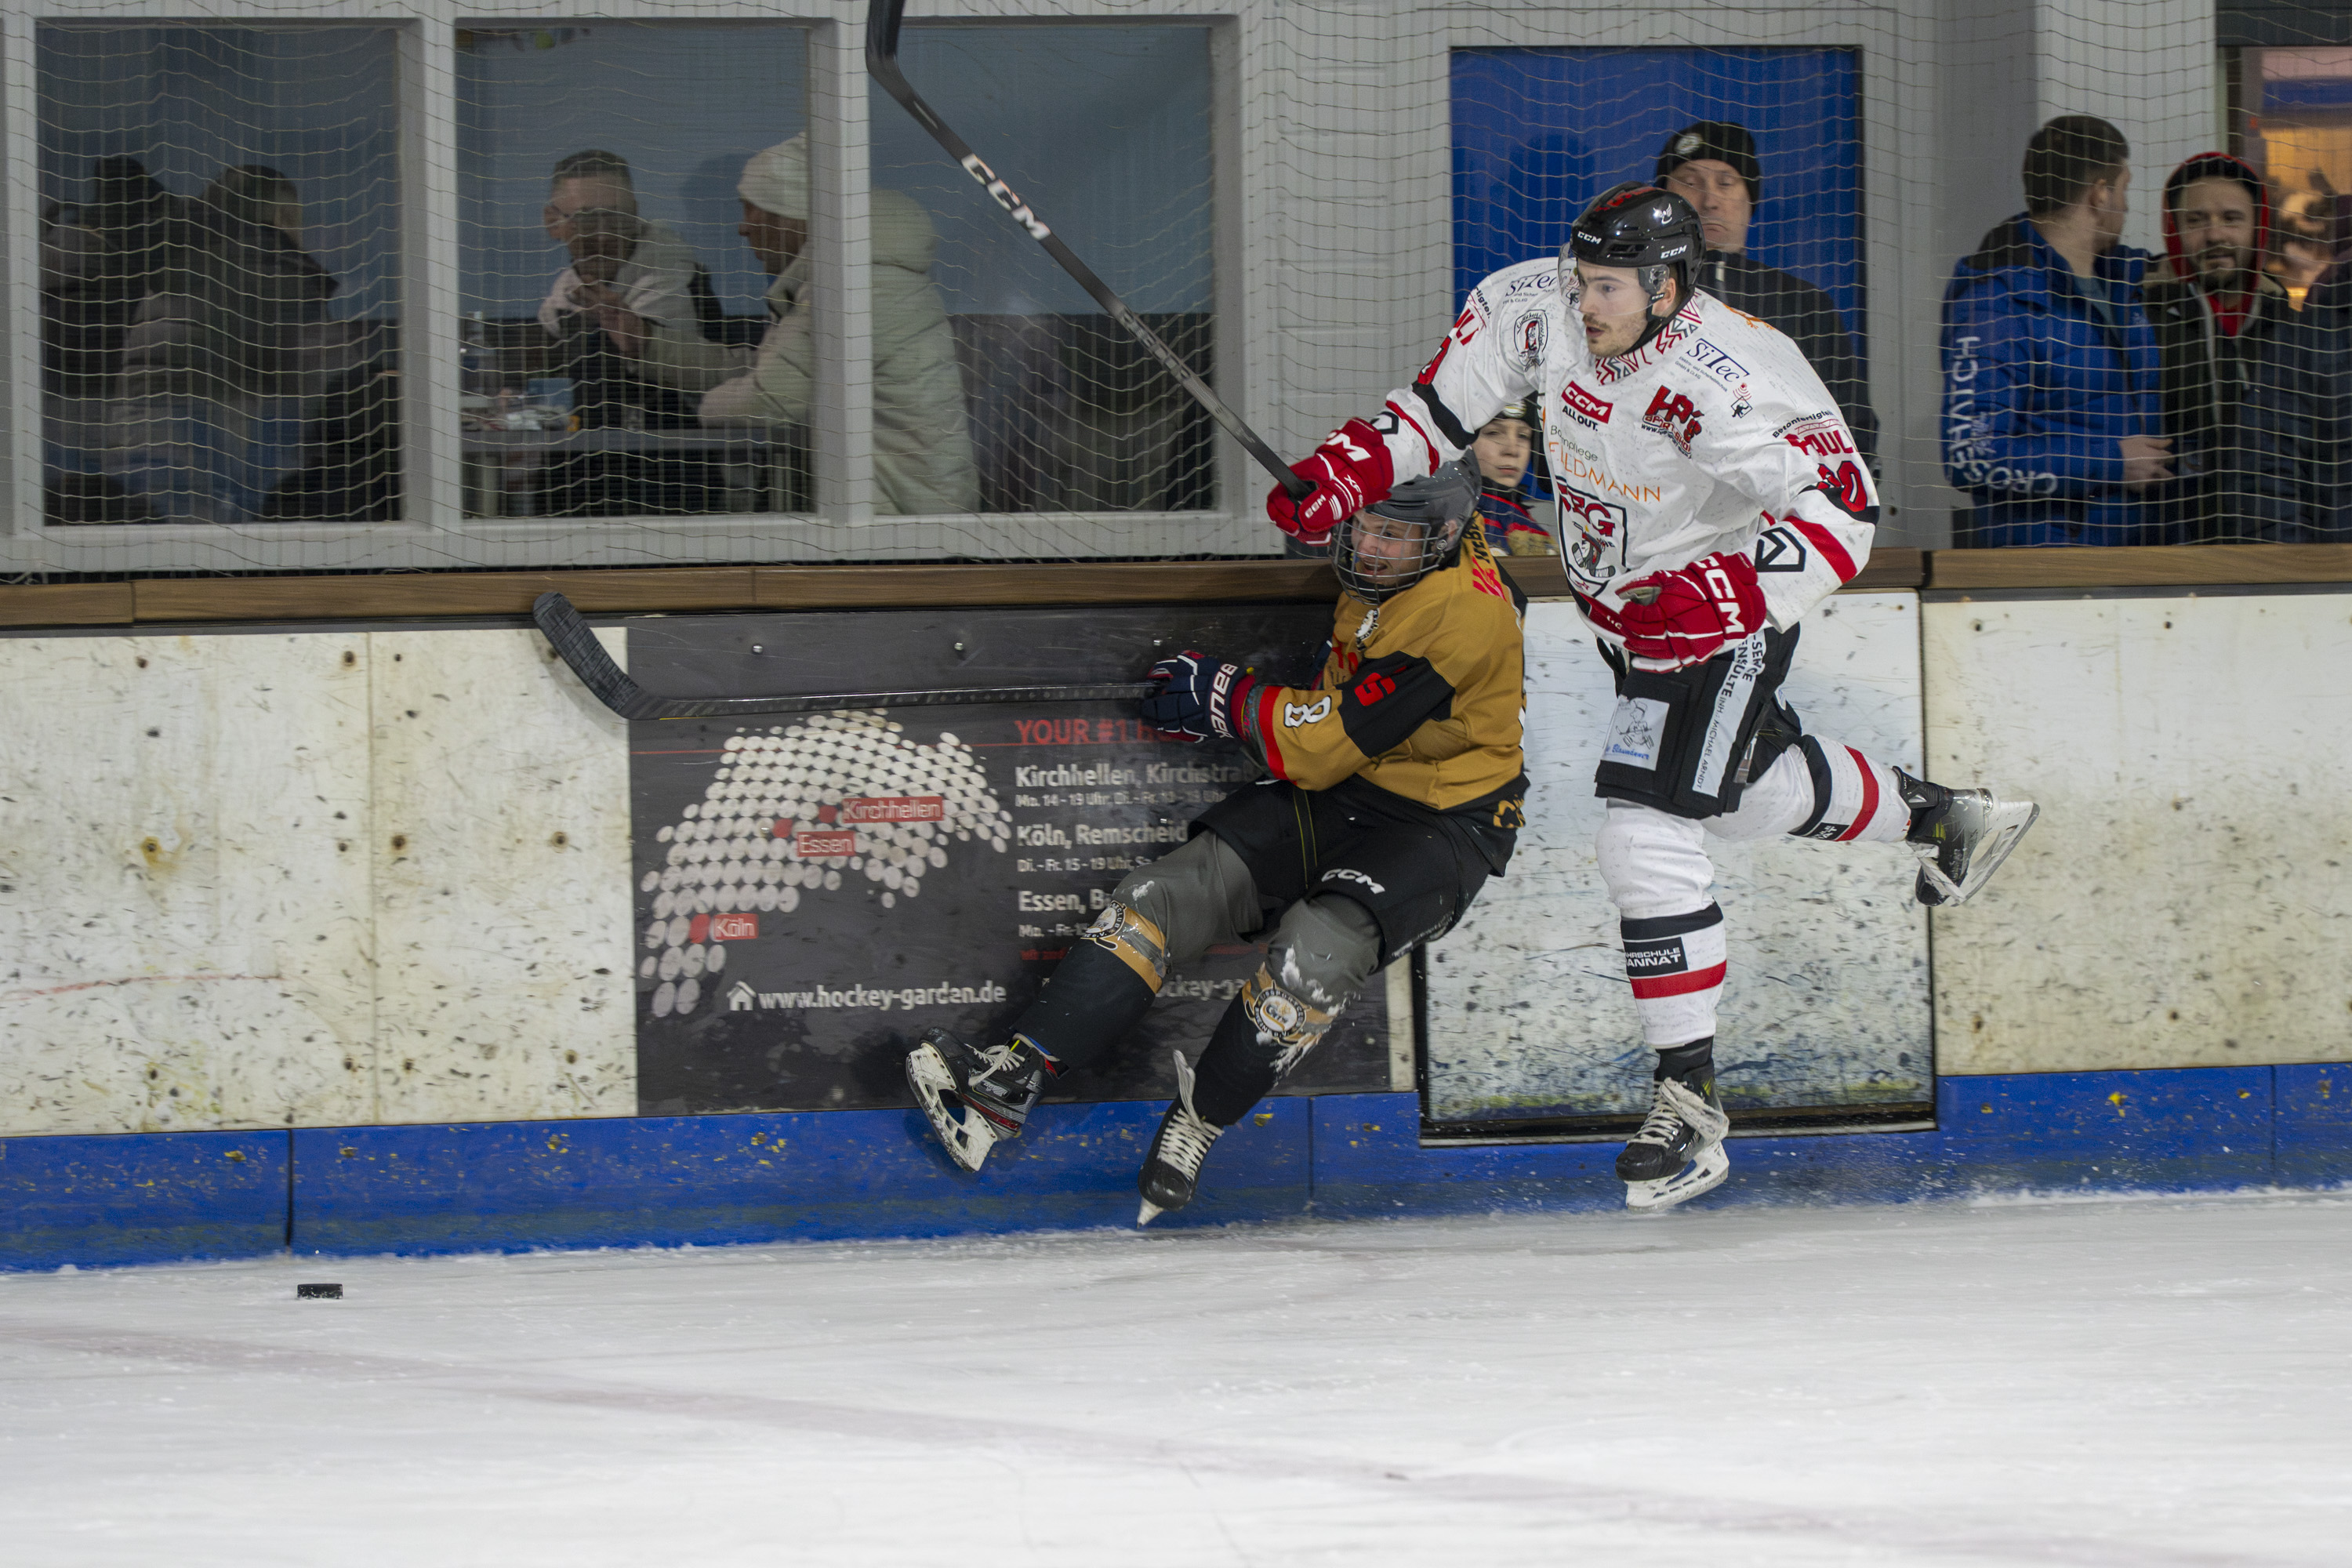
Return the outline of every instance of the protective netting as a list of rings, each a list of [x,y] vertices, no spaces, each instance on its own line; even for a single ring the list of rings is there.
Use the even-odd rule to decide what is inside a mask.
[[[381,520],[399,514],[397,366],[403,207],[397,166],[394,30],[383,26],[289,30],[120,25],[41,26],[39,37],[44,513],[50,524],[231,524],[282,519]]]
[[[748,155],[781,143],[806,147],[806,32],[796,26],[599,23],[574,26],[467,27],[457,36],[457,179],[462,291],[460,416],[467,514],[486,518],[687,516],[728,512],[806,513],[814,506],[807,430],[817,410],[806,312],[792,296],[806,290],[807,177],[777,203],[795,206],[749,240],[738,186]],[[772,301],[794,320],[790,343],[763,353]]]
[[[1258,507],[1267,481],[1150,356],[857,67],[858,12],[835,35],[737,8],[619,19],[327,22],[50,20],[35,28],[41,261],[42,524],[20,515],[10,558],[53,566],[103,539],[110,567],[1274,554]],[[1935,545],[2350,540],[2352,15],[2290,1],[1950,0],[1871,12],[1697,5],[1586,22],[1472,5],[1425,28],[1403,7],[1249,4],[1234,21],[1028,16],[1017,0],[986,20],[912,19],[899,58],[917,90],[1088,264],[1286,455],[1297,457],[1423,364],[1477,278],[1558,247],[1575,212],[1619,180],[1664,178],[1701,209],[1711,247],[1696,282],[1802,345],[1882,478],[1884,542]],[[849,249],[812,209],[811,135],[866,190],[865,242]],[[1491,521],[1504,548],[1546,549],[1551,510],[1539,460]]]

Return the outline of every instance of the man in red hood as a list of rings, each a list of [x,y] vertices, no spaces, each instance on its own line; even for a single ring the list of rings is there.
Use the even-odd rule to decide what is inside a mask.
[[[2146,288],[2145,309],[2159,345],[2163,426],[2173,444],[2177,478],[2164,494],[2168,539],[2179,542],[2249,540],[2313,542],[2332,537],[2345,504],[2335,467],[2346,439],[2347,364],[2342,347],[2316,319],[2293,310],[2283,288],[2260,268],[2270,237],[2271,216],[2265,183],[2248,164],[2225,153],[2207,153],[2184,161],[2166,182],[2162,221],[2171,275]]]

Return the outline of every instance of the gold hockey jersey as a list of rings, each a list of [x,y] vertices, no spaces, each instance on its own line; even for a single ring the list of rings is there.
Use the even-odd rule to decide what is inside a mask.
[[[1309,689],[1262,683],[1247,695],[1244,731],[1271,773],[1306,788],[1327,789],[1352,776],[1439,811],[1470,813],[1495,827],[1517,828],[1525,790],[1522,737],[1524,700],[1523,595],[1503,576],[1475,522],[1450,563],[1375,606],[1343,591],[1336,605],[1333,633],[1318,684]]]

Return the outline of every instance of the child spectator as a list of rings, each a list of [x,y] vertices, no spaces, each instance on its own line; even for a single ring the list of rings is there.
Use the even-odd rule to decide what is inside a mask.
[[[1532,398],[1508,403],[1478,432],[1472,447],[1482,479],[1478,510],[1490,550],[1496,554],[1552,555],[1558,552],[1550,536],[1534,521],[1528,508],[1525,483],[1538,436],[1538,415]]]

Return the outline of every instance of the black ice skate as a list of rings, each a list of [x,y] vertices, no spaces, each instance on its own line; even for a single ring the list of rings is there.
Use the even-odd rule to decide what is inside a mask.
[[[1986,789],[1948,789],[1898,773],[1906,803],[1913,811],[1906,837],[1922,861],[1915,891],[1920,904],[1937,907],[1959,905],[1984,886],[2038,817],[2039,806],[2031,801],[2003,801]]]
[[[1181,1051],[1174,1054],[1180,1093],[1163,1118],[1138,1180],[1141,1200],[1137,1225],[1147,1226],[1160,1214],[1184,1207],[1193,1197],[1199,1173],[1210,1147],[1223,1130],[1201,1119],[1192,1108],[1194,1076]]]
[[[908,1085],[951,1158],[965,1170],[977,1172],[995,1142],[1018,1137],[1051,1071],[1046,1057],[1023,1037],[982,1050],[964,1043],[942,1028],[928,1029],[905,1061]]]
[[[1727,1177],[1728,1159],[1721,1146],[1728,1126],[1710,1077],[1699,1089],[1671,1076],[1655,1081],[1653,1105],[1643,1122],[1618,1157],[1615,1173],[1626,1184],[1626,1204],[1629,1209],[1646,1212],[1667,1209],[1713,1189]]]

